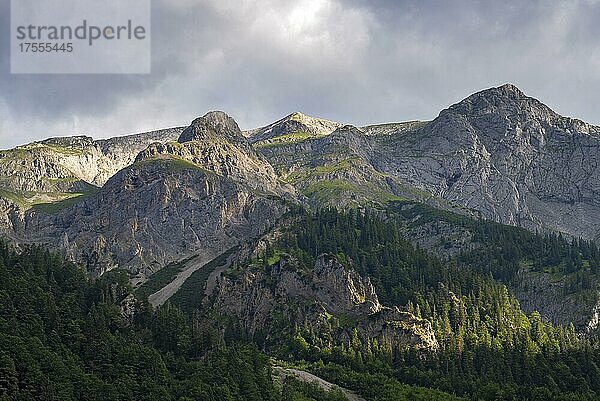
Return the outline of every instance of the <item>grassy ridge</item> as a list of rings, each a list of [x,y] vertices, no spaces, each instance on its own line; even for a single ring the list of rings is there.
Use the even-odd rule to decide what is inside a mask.
[[[253,145],[256,149],[283,146],[294,144],[308,140],[324,136],[324,134],[318,134],[300,131],[295,133],[287,134],[257,142]]]
[[[0,188],[0,197],[9,200],[24,209],[28,209],[34,207],[36,210],[44,212],[54,212],[77,202],[96,192],[92,190],[88,192],[44,192],[22,191],[4,188]],[[54,199],[50,202],[47,202],[48,199]]]
[[[33,207],[36,211],[47,213],[55,213],[63,209],[71,206],[86,199],[95,194],[99,191],[99,188],[89,185],[85,192],[77,193],[73,193],[72,196],[66,198],[58,201],[52,202],[34,204]]]

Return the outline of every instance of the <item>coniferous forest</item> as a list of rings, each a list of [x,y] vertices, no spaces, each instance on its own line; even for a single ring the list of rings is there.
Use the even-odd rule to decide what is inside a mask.
[[[585,276],[593,276],[597,273],[589,267],[598,256],[598,249],[594,244],[584,241],[569,242],[558,236],[530,234],[524,230],[483,221],[476,224],[478,240],[495,245],[459,255],[455,258],[443,261],[414,246],[401,234],[398,221],[388,218],[382,219],[373,214],[352,211],[346,214],[330,210],[301,218],[296,232],[286,238],[280,246],[310,265],[318,254],[325,252],[337,254],[359,272],[370,277],[384,303],[408,307],[409,311],[432,322],[435,333],[441,345],[440,352],[430,355],[417,355],[411,350],[390,350],[377,358],[372,355],[373,344],[359,344],[341,353],[318,352],[319,337],[312,333],[307,334],[308,352],[301,357],[314,360],[327,377],[342,375],[344,368],[320,367],[323,360],[366,373],[380,372],[396,378],[405,383],[435,388],[472,399],[527,399],[534,400],[597,399],[600,395],[600,343],[593,336],[583,337],[577,334],[572,326],[556,326],[542,319],[538,311],[526,316],[505,284],[512,278],[511,267],[524,258],[533,261],[534,266],[564,267]]]
[[[345,400],[342,392],[326,392],[317,386],[287,377],[283,382],[273,381],[273,359],[296,365],[372,400],[454,399],[501,400],[594,400],[600,397],[600,346],[596,338],[577,335],[572,326],[557,326],[546,321],[536,312],[526,315],[507,286],[520,262],[526,258],[535,269],[553,268],[582,277],[594,277],[598,248],[586,241],[567,241],[560,236],[531,234],[523,230],[483,221],[474,226],[478,242],[493,244],[443,260],[415,246],[402,234],[402,216],[392,213],[323,210],[312,214],[296,209],[288,232],[265,249],[261,260],[267,265],[285,254],[309,270],[321,253],[335,254],[346,266],[371,279],[382,303],[402,307],[431,323],[441,348],[436,352],[419,352],[409,348],[390,348],[354,336],[348,344],[330,346],[331,333],[298,326],[262,341],[229,328],[223,333],[202,308],[184,312],[170,302],[154,311],[143,296],[135,297],[126,273],[115,269],[92,281],[81,268],[40,247],[32,246],[17,251],[4,242],[0,247],[0,392],[2,400],[95,400]],[[584,278],[572,285],[586,286]]]

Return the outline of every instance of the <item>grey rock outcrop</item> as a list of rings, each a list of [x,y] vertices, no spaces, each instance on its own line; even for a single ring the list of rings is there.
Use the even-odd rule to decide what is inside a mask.
[[[576,237],[600,240],[600,219],[590,217],[600,215],[600,128],[575,119],[560,116],[538,100],[527,96],[513,85],[508,84],[476,93],[443,111],[432,121],[383,124],[358,128],[339,125],[320,130],[318,135],[289,135],[308,130],[291,123],[289,116],[271,125],[248,133],[252,142],[275,168],[281,179],[292,185],[313,204],[325,203],[344,204],[367,204],[373,200],[385,201],[395,197],[408,198],[469,215],[479,213],[488,219],[533,230],[557,231]]]
[[[382,343],[397,345],[408,345],[421,349],[437,350],[438,344],[430,323],[396,307],[390,308],[380,304],[373,286],[368,278],[363,278],[353,270],[345,268],[332,255],[322,255],[316,261],[312,271],[297,270],[289,258],[283,258],[272,267],[269,272],[248,265],[234,277],[224,275],[219,278],[210,302],[212,308],[222,314],[235,317],[251,335],[269,328],[277,316],[286,316],[288,331],[294,326],[311,327],[316,333],[321,326],[329,325],[331,319],[343,319],[353,321],[352,327],[337,330],[334,341],[348,342],[352,329],[357,329],[361,339],[377,339]]]
[[[392,177],[381,173],[375,170],[369,160],[373,151],[372,144],[364,133],[354,126],[347,125],[338,128],[326,135],[282,142],[275,142],[267,146],[258,146],[257,149],[275,168],[282,181],[294,187],[299,196],[299,200],[313,207],[332,206],[362,206],[379,201],[384,202],[404,191]]]
[[[222,111],[212,111],[192,121],[191,125],[184,130],[177,140],[181,143],[192,141],[215,141],[224,139],[237,145],[249,149],[248,142],[242,134],[235,120]]]
[[[222,112],[212,112],[194,120],[189,127],[184,130],[176,142],[162,143],[155,143],[149,146],[137,155],[136,161],[140,162],[149,159],[164,156],[171,157],[177,157],[209,171],[244,183],[254,189],[265,192],[274,191],[277,186],[277,176],[271,165],[259,154],[250,145],[233,119]]]
[[[586,333],[595,329],[598,325],[598,314],[600,310],[600,299],[597,294],[598,282],[594,283],[591,289],[583,290],[576,292],[566,292],[563,280],[557,280],[551,273],[533,272],[521,268],[511,286],[518,298],[522,309],[527,313],[537,311],[545,318],[555,324],[566,325],[573,324],[578,333]]]

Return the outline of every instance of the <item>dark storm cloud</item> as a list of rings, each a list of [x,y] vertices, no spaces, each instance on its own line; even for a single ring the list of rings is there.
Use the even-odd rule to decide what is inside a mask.
[[[125,96],[143,89],[145,83],[141,76],[129,75],[10,75],[10,9],[8,0],[0,0],[0,25],[2,34],[0,38],[0,94],[4,99],[8,110],[16,116],[22,116],[26,118],[35,115],[41,119],[48,119],[49,123],[69,115],[75,114],[84,116],[93,113],[109,113],[113,106],[114,96]]]
[[[158,0],[153,2],[152,37],[153,62],[151,75],[9,75],[8,48],[8,0],[0,0],[0,26],[3,31],[0,41],[0,148],[37,138],[86,132],[95,136],[107,136],[163,126],[183,124],[211,109],[223,109],[237,119],[244,128],[265,124],[295,110],[355,124],[435,117],[439,110],[475,91],[507,82],[514,82],[527,93],[539,98],[563,114],[576,116],[593,123],[600,123],[597,94],[600,89],[599,2],[590,0],[565,2],[419,1],[299,0],[228,1]]]

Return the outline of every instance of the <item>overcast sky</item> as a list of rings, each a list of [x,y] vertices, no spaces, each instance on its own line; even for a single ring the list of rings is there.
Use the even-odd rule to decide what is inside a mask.
[[[98,138],[187,124],[195,117],[219,108],[234,117],[243,129],[263,125],[296,111],[356,125],[436,117],[440,110],[476,91],[510,81],[562,114],[600,125],[600,0],[563,1],[464,1],[256,0],[153,0],[152,21],[152,75],[10,75],[9,50],[9,0],[0,1],[0,149],[46,137],[85,134]]]

